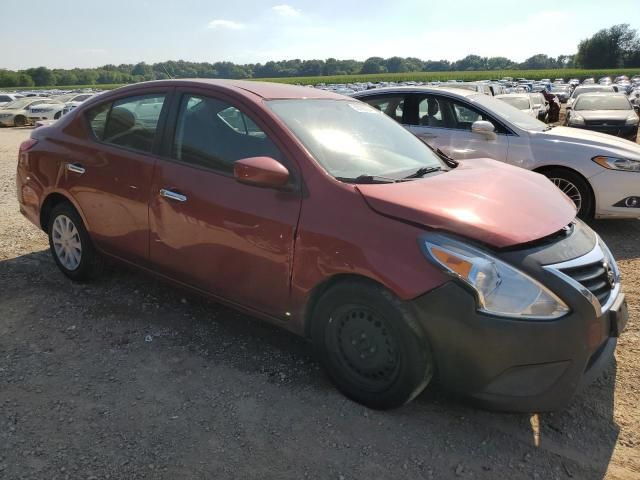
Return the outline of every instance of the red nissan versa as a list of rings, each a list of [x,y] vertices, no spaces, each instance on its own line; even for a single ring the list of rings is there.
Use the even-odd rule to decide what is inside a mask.
[[[358,101],[320,90],[276,84],[239,81],[173,80],[131,85],[91,99],[53,125],[38,129],[20,147],[16,186],[22,213],[49,234],[52,256],[64,274],[74,280],[87,280],[98,273],[104,257],[116,258],[234,306],[311,339],[331,380],[346,396],[373,408],[398,407],[418,395],[436,376],[447,389],[472,397],[486,406],[505,410],[538,411],[560,408],[610,360],[628,316],[617,264],[601,238],[576,218],[574,204],[542,175],[487,159],[457,163],[435,152],[384,114]]]

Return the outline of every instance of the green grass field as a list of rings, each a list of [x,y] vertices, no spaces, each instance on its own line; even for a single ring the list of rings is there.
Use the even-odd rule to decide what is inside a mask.
[[[442,81],[451,80],[475,81],[489,79],[499,79],[504,77],[525,78],[533,80],[563,78],[567,80],[571,78],[577,78],[582,79],[590,77],[599,78],[605,76],[627,75],[629,77],[640,74],[640,69],[609,69],[595,70],[573,69],[550,69],[548,70],[508,70],[474,71],[426,72],[390,73],[385,74],[324,76],[306,77],[258,78],[253,80],[308,85],[314,85],[319,83],[332,84],[342,84],[358,82]],[[43,89],[70,89],[93,88],[108,90],[120,87],[123,84],[97,84],[95,85],[53,86],[45,87],[27,87],[32,90]]]

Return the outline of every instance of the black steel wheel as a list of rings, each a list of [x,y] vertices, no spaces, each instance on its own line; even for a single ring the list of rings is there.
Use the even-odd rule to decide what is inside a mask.
[[[371,408],[382,409],[395,408],[411,400],[423,390],[432,378],[435,368],[430,345],[425,333],[410,307],[381,286],[365,281],[353,281],[349,280],[332,286],[320,299],[313,315],[312,338],[316,352],[326,372],[338,389],[348,397]]]

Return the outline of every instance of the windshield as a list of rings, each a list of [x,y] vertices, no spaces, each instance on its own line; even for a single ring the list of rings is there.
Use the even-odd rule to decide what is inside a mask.
[[[571,96],[574,99],[584,93],[601,92],[614,92],[613,87],[592,86],[594,87],[582,87],[576,88]]]
[[[530,108],[529,98],[519,97],[499,97],[498,99],[520,110],[525,110]]]
[[[580,96],[575,105],[575,110],[631,110],[632,108],[630,103],[626,97],[621,95],[605,95],[591,96],[587,95],[585,96]]]
[[[361,102],[336,100],[299,100],[275,100],[267,102],[272,111],[286,124],[320,164],[334,177],[355,178],[363,175],[372,176],[381,176],[398,179],[422,167],[444,167],[443,163],[438,156],[412,134],[383,113]]]
[[[486,95],[475,95],[467,98],[484,108],[490,113],[507,123],[512,124],[521,129],[533,131],[543,131],[547,129],[547,125],[507,103]]]

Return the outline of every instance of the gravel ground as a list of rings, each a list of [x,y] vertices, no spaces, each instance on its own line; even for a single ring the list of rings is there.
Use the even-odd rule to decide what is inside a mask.
[[[29,135],[29,129],[1,129],[0,134],[0,479],[67,479],[288,478],[349,479],[398,478],[421,479],[461,478],[478,479],[640,479],[640,287],[640,221],[597,221],[594,225],[619,259],[630,306],[630,322],[618,346],[616,361],[596,383],[584,390],[565,411],[537,416],[491,413],[478,410],[434,387],[406,407],[390,412],[370,411],[343,398],[327,381],[301,339],[192,294],[178,290],[139,273],[117,267],[92,285],[74,285],[58,272],[49,254],[45,235],[20,216],[15,198],[15,163],[18,144]]]

